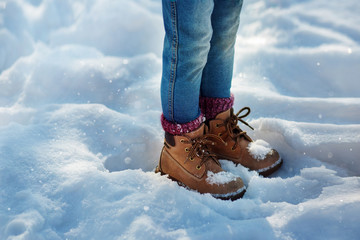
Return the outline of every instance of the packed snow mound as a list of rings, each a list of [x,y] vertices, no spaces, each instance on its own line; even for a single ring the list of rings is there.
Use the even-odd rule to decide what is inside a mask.
[[[248,150],[251,156],[255,159],[259,161],[265,159],[267,154],[271,154],[272,149],[269,143],[261,139],[259,139],[253,142],[250,142],[248,146]]]
[[[284,161],[283,166],[269,178],[264,178],[256,172],[224,160],[219,161],[226,172],[209,174],[209,180],[217,184],[241,176],[247,189],[243,198],[235,201],[224,201],[180,187],[177,183],[153,171],[158,162],[163,140],[163,133],[160,123],[161,108],[160,99],[161,57],[163,31],[160,0],[61,0],[0,0],[0,239],[265,239],[357,239],[360,235],[359,223],[360,209],[360,85],[358,78],[360,73],[360,3],[350,0],[329,2],[324,0],[310,1],[285,0],[271,1],[260,0],[244,1],[240,27],[237,38],[234,75],[232,91],[235,97],[235,110],[249,105],[253,112],[247,120],[256,129],[247,133],[254,141],[254,152],[262,156],[271,146],[279,152]]]

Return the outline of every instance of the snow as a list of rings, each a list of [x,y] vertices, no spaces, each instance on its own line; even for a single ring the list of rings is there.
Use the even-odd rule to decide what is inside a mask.
[[[265,159],[266,155],[272,151],[272,149],[269,143],[261,139],[259,139],[252,142],[250,142],[248,146],[248,150],[251,156],[257,160],[260,161]]]
[[[236,179],[236,176],[230,172],[226,172],[224,171],[215,173],[211,171],[208,171],[207,174],[206,182],[213,185],[214,184],[219,185],[223,184],[228,183]]]
[[[247,133],[255,140],[262,139],[278,150],[284,160],[282,168],[268,179],[243,167],[221,160],[223,168],[233,175],[241,177],[248,189],[243,198],[235,201],[224,201],[186,189],[165,177],[153,172],[159,157],[163,139],[160,123],[160,102],[161,54],[163,35],[160,0],[112,0],[0,0],[0,239],[262,239],[358,239],[360,235],[360,102],[360,3],[352,0],[337,1],[313,0],[261,0],[245,1],[237,40],[233,86],[232,91],[235,97],[235,110],[245,106],[251,107],[252,113],[247,120],[256,129]]]

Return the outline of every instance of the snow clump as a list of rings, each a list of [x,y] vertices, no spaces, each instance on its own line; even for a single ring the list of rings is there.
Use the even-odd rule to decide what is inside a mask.
[[[257,160],[260,161],[260,160],[264,160],[267,154],[272,152],[273,151],[271,148],[270,144],[263,140],[260,139],[253,142],[252,142],[248,145],[248,149],[251,156]]]
[[[236,176],[230,172],[226,172],[224,171],[216,173],[212,172],[213,171],[208,171],[207,175],[209,176],[206,178],[206,182],[212,185],[217,184],[215,185],[225,184],[232,181],[236,179]]]

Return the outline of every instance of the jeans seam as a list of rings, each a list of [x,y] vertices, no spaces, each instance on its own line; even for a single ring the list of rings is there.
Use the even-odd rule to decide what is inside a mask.
[[[171,121],[175,122],[174,119],[174,91],[176,76],[177,61],[178,41],[177,20],[176,6],[176,2],[172,0],[171,5],[171,16],[172,30],[173,34],[171,42],[171,57],[170,74],[168,94],[168,104],[169,116],[171,119]]]

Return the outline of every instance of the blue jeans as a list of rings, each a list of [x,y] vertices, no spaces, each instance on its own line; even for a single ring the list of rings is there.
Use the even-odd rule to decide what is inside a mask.
[[[168,121],[181,124],[189,122],[195,119],[200,115],[199,100],[200,96],[206,97],[223,98],[230,97],[230,91],[233,72],[234,54],[234,47],[237,31],[239,24],[239,18],[242,6],[242,0],[162,0],[165,35],[163,51],[163,68],[161,86],[161,99],[163,112],[164,116]]]

